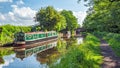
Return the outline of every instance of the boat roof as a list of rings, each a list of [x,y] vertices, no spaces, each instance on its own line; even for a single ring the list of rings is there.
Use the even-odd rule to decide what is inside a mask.
[[[40,31],[36,32],[29,32],[24,34],[37,34],[42,33],[40,34],[45,33],[54,32],[56,31],[49,31],[47,32]]]

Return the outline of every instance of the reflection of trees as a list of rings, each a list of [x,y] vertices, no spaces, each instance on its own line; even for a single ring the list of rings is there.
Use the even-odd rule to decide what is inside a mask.
[[[51,65],[50,64],[57,61],[56,58],[57,60],[60,55],[56,48],[51,48],[53,49],[49,49],[45,51],[41,52],[37,54],[37,59],[41,64],[45,64],[46,62],[47,65]]]
[[[2,58],[3,56],[12,54],[13,52],[11,48],[0,48],[0,64],[3,64],[4,63],[4,59]]]
[[[4,60],[1,56],[0,59],[0,64],[4,64]]]
[[[61,39],[58,39],[57,44],[57,48],[56,46],[57,50],[61,53],[64,53],[66,49],[66,41]]]
[[[9,55],[15,52],[12,51],[12,48],[0,48],[0,56],[1,56]]]
[[[38,53],[37,55],[37,59],[41,64],[45,64],[45,63],[49,66],[50,66],[55,63],[57,63],[57,61],[60,57],[61,56],[65,54],[66,50],[66,41],[60,38],[60,39],[57,40],[57,46],[51,49],[49,49],[43,52]]]
[[[65,37],[66,43],[66,49],[67,49],[72,45],[76,45],[77,43],[77,38],[73,37],[72,37],[68,39],[66,38]]]

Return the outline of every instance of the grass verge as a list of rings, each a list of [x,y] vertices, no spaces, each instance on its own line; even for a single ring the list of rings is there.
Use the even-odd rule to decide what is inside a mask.
[[[106,41],[107,39],[107,41],[112,48],[113,50],[116,54],[116,55],[120,57],[120,52],[119,54],[120,50],[120,34],[111,33],[107,34],[104,38]]]

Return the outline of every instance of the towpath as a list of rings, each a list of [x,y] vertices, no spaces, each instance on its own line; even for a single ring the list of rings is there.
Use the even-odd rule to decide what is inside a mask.
[[[112,49],[109,45],[105,40],[101,40],[101,46],[100,44],[101,52],[104,58],[103,59],[103,63],[101,68],[120,68],[120,58],[116,56]]]

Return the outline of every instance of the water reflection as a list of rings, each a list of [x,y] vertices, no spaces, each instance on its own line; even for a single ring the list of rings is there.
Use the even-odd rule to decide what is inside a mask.
[[[60,54],[57,50],[56,48],[51,48],[53,49],[46,50],[45,52],[41,52],[37,54],[37,59],[41,64],[45,64],[50,65],[52,63],[58,61],[55,59],[58,59],[60,55]]]
[[[79,37],[75,39],[77,39],[77,44],[79,44],[83,43],[83,37]]]
[[[23,50],[16,50],[15,48],[16,56],[16,57],[22,59],[22,60],[27,57],[32,55],[33,54],[34,54],[47,50],[56,46],[57,45],[57,41],[55,41],[45,44],[35,47]],[[23,48],[22,47],[22,49],[23,49]]]
[[[0,59],[0,64],[4,64],[4,60],[1,56]]]
[[[74,38],[74,37],[69,39],[63,38],[65,39],[59,39],[55,41],[45,44],[42,45],[44,46],[39,46],[27,49],[15,50],[15,54],[10,55],[6,56],[2,56],[4,57],[2,58],[5,62],[5,63],[0,65],[0,68],[49,68],[50,65],[55,64],[60,62],[61,58],[65,53],[66,51],[67,53],[67,48],[71,46],[70,45],[76,44],[80,44],[81,43],[83,38],[79,37],[81,38]]]
[[[0,68],[3,68],[10,65],[10,62],[11,64],[14,60],[13,57],[15,57],[15,54],[11,54],[13,55],[5,56],[1,59],[4,59],[4,64],[0,64]]]

